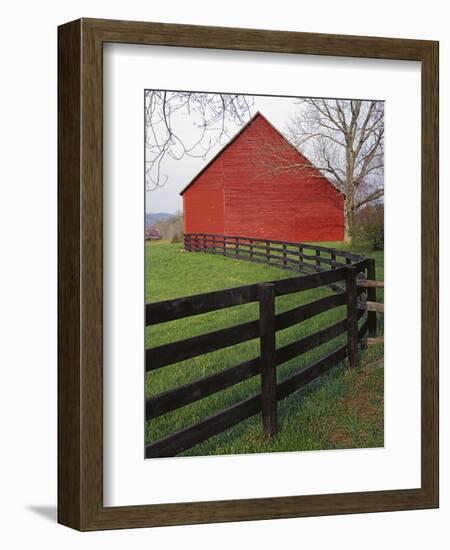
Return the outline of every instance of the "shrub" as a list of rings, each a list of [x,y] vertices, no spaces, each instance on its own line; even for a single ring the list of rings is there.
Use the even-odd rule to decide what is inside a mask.
[[[382,250],[384,247],[384,204],[380,203],[366,206],[357,212],[355,216],[353,238],[354,242],[367,244],[372,250]]]
[[[181,212],[179,212],[165,219],[159,221],[154,225],[160,233],[163,240],[171,242],[180,242],[180,240],[174,240],[176,239],[180,239],[183,233],[183,218]]]

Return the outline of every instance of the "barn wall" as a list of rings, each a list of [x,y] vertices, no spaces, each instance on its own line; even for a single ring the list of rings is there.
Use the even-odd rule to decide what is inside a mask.
[[[199,176],[195,183],[183,193],[184,229],[184,233],[213,233],[224,234],[224,212],[223,189],[223,163],[221,158],[218,158],[204,173]]]
[[[257,117],[247,130],[223,153],[224,172],[226,176],[224,188],[225,202],[225,234],[240,235],[291,241],[338,241],[344,239],[343,196],[324,178],[313,168],[308,170],[288,169],[288,166],[303,164],[305,160],[261,117]]]
[[[262,116],[256,116],[252,123],[227,147],[184,193],[185,233],[219,233],[291,241],[338,241],[344,238],[343,197],[315,168],[287,170],[287,166],[303,164],[304,160]]]

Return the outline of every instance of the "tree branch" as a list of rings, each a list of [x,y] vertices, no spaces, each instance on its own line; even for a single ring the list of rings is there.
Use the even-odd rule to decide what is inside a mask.
[[[367,196],[363,199],[357,202],[356,205],[356,209],[358,209],[364,205],[375,200],[379,199],[384,196],[384,189],[378,189]]]

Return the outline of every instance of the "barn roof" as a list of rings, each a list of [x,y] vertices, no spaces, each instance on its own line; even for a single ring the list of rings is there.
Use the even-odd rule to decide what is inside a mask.
[[[343,192],[337,188],[331,180],[322,174],[306,156],[295,147],[289,141],[260,111],[257,111],[239,130],[210,160],[178,194],[183,195],[185,191],[195,183],[195,182],[216,160],[255,120],[259,117],[263,119],[277,134],[281,136],[284,141],[298,154],[302,155],[306,161],[308,163],[314,168],[319,171],[326,181],[336,190],[341,193]]]

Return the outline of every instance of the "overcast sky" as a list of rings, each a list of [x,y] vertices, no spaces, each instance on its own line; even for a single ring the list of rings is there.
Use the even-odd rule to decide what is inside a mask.
[[[182,210],[182,197],[178,194],[224,145],[227,141],[212,148],[207,154],[205,159],[199,158],[184,157],[180,160],[175,160],[167,156],[164,160],[163,172],[168,178],[164,186],[151,191],[146,191],[146,212],[165,212],[172,213]],[[301,107],[297,103],[295,98],[272,97],[266,96],[254,96],[254,103],[250,110],[252,115],[259,111],[280,131],[284,133],[286,123],[292,114]],[[198,130],[194,127],[192,119],[187,115],[178,127],[186,137],[192,136],[193,141]],[[239,131],[240,127],[231,123],[227,126],[232,136]]]

